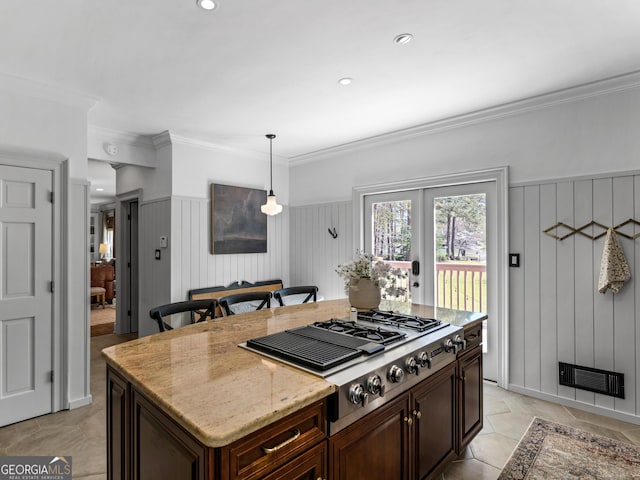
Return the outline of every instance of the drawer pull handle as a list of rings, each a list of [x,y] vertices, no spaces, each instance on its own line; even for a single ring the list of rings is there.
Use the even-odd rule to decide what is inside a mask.
[[[294,435],[281,443],[275,446],[270,448],[262,446],[263,453],[268,454],[275,452],[282,448],[291,443],[300,437],[301,433],[299,429],[294,429],[290,432]]]

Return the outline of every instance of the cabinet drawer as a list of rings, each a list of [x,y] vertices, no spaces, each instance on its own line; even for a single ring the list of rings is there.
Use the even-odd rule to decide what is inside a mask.
[[[466,342],[466,352],[481,344],[482,342],[482,322],[479,322],[478,324],[469,328],[465,328],[464,333],[464,338]]]
[[[326,438],[326,404],[323,400],[290,415],[228,446],[221,449],[223,468],[228,471],[223,473],[222,478],[249,480],[259,478],[274,470],[312,447]]]

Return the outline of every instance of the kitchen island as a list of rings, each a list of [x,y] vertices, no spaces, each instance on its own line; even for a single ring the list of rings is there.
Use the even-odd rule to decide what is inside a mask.
[[[108,367],[107,390],[108,478],[314,478],[327,478],[326,427],[327,400],[335,392],[335,386],[320,377],[239,347],[246,340],[332,318],[348,318],[349,306],[346,300],[336,300],[251,312],[192,325],[107,348],[102,352]],[[410,310],[412,314],[436,318],[457,325],[476,328],[486,316],[482,314],[402,304],[391,308]]]

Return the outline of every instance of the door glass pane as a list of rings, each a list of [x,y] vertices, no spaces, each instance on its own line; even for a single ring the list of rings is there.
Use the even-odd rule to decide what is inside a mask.
[[[399,286],[403,288],[406,293],[400,296],[390,297],[383,292],[383,297],[389,300],[411,301],[411,294],[409,290],[410,281],[412,224],[411,219],[411,200],[401,200],[397,201],[378,202],[372,203],[372,254],[394,267],[408,271],[407,277],[400,280]]]
[[[435,297],[437,306],[467,311],[487,312],[486,240],[486,194],[481,194],[438,197],[434,198],[434,212],[435,226],[434,230],[435,262],[436,267],[435,278]],[[487,349],[486,325],[483,325],[483,349]]]

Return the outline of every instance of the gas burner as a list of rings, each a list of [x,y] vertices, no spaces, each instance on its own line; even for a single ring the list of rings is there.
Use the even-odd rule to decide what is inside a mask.
[[[335,332],[353,337],[366,339],[371,342],[387,345],[394,342],[402,339],[406,337],[405,333],[384,329],[380,327],[369,327],[358,324],[356,322],[336,319],[322,322],[316,322],[312,325],[318,328]]]
[[[448,324],[435,319],[421,317],[397,313],[398,312],[375,310],[371,310],[358,313],[358,320],[367,321],[395,327],[408,329],[421,332],[433,331],[442,328]]]

